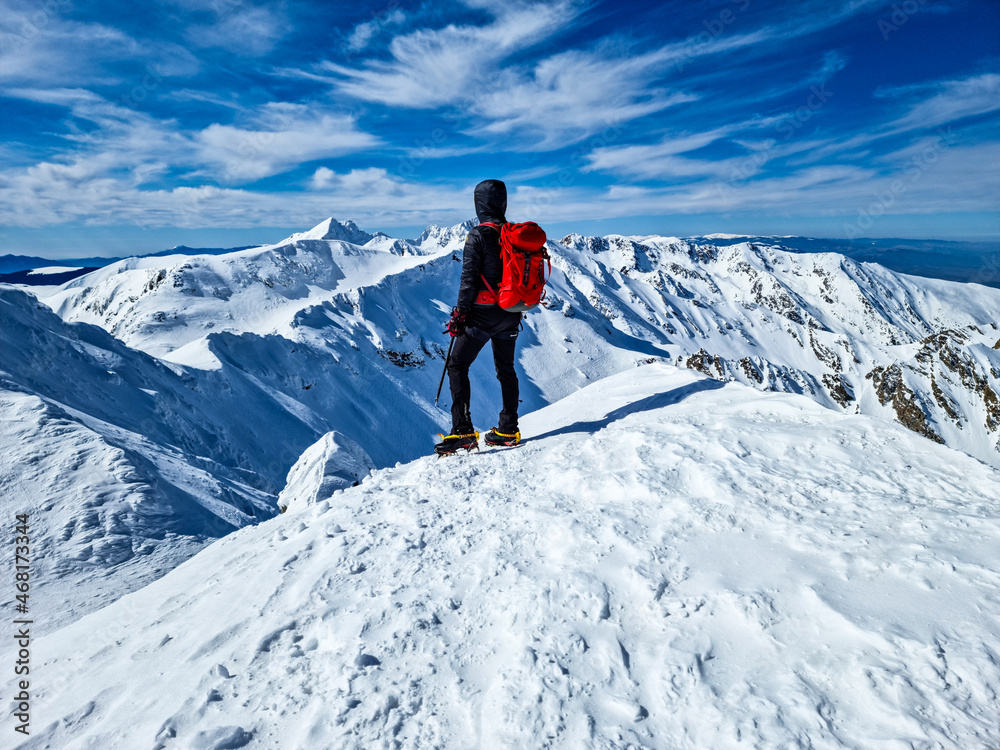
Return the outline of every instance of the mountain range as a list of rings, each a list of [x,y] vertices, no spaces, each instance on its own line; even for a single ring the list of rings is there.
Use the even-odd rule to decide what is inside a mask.
[[[743,242],[762,244],[779,244],[783,249],[795,252],[833,252],[861,262],[873,262],[901,273],[954,281],[976,283],[1000,288],[1000,242],[987,240],[969,241],[922,240],[891,238],[828,239],[794,236],[769,236],[715,234],[706,236],[686,238],[688,242],[723,246]],[[100,257],[55,260],[41,257],[8,254],[0,256],[0,283],[40,285],[51,281],[30,277],[29,272],[38,268],[56,266],[87,268],[103,267],[123,258]],[[140,257],[155,257],[178,254],[216,255],[246,249],[250,246],[227,248],[194,248],[182,245]],[[350,231],[361,231],[352,221],[342,224]],[[351,239],[346,235],[338,239]]]
[[[14,419],[8,474],[59,512],[47,513],[40,544],[56,569],[100,573],[161,549],[175,561],[227,531],[272,515],[289,469],[308,446],[332,430],[356,445],[379,467],[425,455],[432,435],[449,427],[446,410],[432,404],[445,353],[441,330],[454,299],[467,225],[429,228],[416,240],[399,240],[330,219],[281,243],[215,255],[172,255],[124,259],[39,294],[44,306],[22,291],[5,289],[3,384],[10,406],[31,418]],[[518,354],[525,413],[559,400],[589,383],[647,361],[662,361],[763,390],[802,394],[831,409],[895,420],[923,436],[1000,467],[1000,328],[1000,290],[906,276],[834,254],[789,252],[778,246],[718,239],[693,243],[679,238],[570,235],[549,243],[554,268],[543,309],[527,315]],[[496,386],[487,362],[475,366],[472,414],[484,429],[495,414]],[[45,453],[47,471],[26,472],[53,420],[65,422],[81,435]],[[93,463],[80,458],[93,450],[128,480],[93,476]],[[73,576],[59,576],[69,612],[79,612]]]
[[[960,623],[941,636],[922,607],[943,608],[994,632],[1000,577],[988,549],[1000,536],[995,498],[1000,465],[1000,289],[906,275],[841,255],[785,249],[776,238],[550,237],[553,272],[542,307],[526,315],[519,350],[524,446],[444,460],[428,457],[436,432],[449,429],[448,402],[433,403],[446,352],[443,327],[456,296],[467,223],[400,240],[329,219],[280,243],[215,254],[172,254],[120,260],[57,286],[0,286],[0,475],[15,508],[30,513],[37,577],[33,595],[52,682],[39,699],[54,722],[37,742],[80,748],[83,735],[106,747],[274,747],[274,732],[301,732],[293,744],[474,746],[493,736],[523,747],[525,725],[567,747],[588,736],[595,746],[649,746],[681,729],[715,747],[739,736],[777,745],[814,730],[831,744],[875,727],[864,701],[881,699],[894,718],[888,734],[967,742],[998,736],[978,698],[999,684],[981,636],[965,644]],[[499,391],[487,356],[474,365],[472,415],[481,430],[494,424]],[[852,654],[816,660],[794,635],[816,612],[835,622],[828,634]],[[864,697],[849,698],[866,644],[876,643],[881,671]],[[179,660],[198,669],[169,679],[176,690],[141,691],[137,677]],[[127,726],[109,688],[121,683],[142,701],[141,719]],[[777,647],[795,662],[786,680],[768,668]],[[820,710],[775,713],[791,683],[796,700]],[[898,603],[871,614],[857,604],[889,591]],[[271,700],[282,674],[293,674],[299,694]],[[313,714],[306,697],[314,692],[337,707],[332,716]],[[203,612],[212,612],[214,635],[186,635]],[[751,645],[748,663],[722,644],[737,634]],[[699,625],[676,628],[651,619],[689,615]],[[698,711],[721,717],[754,694],[750,708],[714,723]],[[965,595],[982,589],[986,610],[973,614]],[[964,691],[932,700],[938,679]],[[77,653],[83,630],[106,633]],[[512,635],[492,654],[488,644],[504,631]],[[904,682],[917,694],[887,695]],[[719,541],[731,552],[712,560]]]

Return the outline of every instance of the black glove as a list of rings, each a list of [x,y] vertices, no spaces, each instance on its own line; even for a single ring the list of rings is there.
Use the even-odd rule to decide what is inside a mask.
[[[460,312],[456,306],[452,311],[451,318],[449,319],[445,333],[449,333],[452,337],[456,337],[462,334],[465,330],[467,313]]]

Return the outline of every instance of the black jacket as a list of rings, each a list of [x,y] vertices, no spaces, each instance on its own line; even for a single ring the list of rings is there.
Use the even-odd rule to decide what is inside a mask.
[[[461,312],[466,313],[472,308],[479,292],[487,289],[483,276],[494,291],[498,290],[502,275],[502,267],[500,254],[499,231],[489,227],[480,226],[470,230],[463,253],[463,265],[457,307]],[[507,193],[505,184],[498,180],[486,180],[476,186],[474,194],[476,213],[480,224],[493,223],[500,225],[506,222]]]

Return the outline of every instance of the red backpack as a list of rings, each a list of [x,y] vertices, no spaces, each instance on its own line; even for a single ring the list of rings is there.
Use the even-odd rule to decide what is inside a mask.
[[[551,270],[550,257],[545,247],[546,237],[544,230],[534,222],[498,224],[484,223],[500,232],[501,259],[503,270],[502,278],[498,290],[494,290],[485,277],[481,277],[488,289],[479,294],[476,301],[482,304],[498,304],[501,308],[513,312],[528,311],[537,306],[544,297],[544,287]]]

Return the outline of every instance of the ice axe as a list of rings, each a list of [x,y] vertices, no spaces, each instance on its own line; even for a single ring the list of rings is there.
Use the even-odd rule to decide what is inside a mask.
[[[437,406],[440,395],[443,385],[444,378],[446,373],[452,351],[455,341],[455,337],[452,337],[446,357],[446,358],[436,395],[434,405]]]

